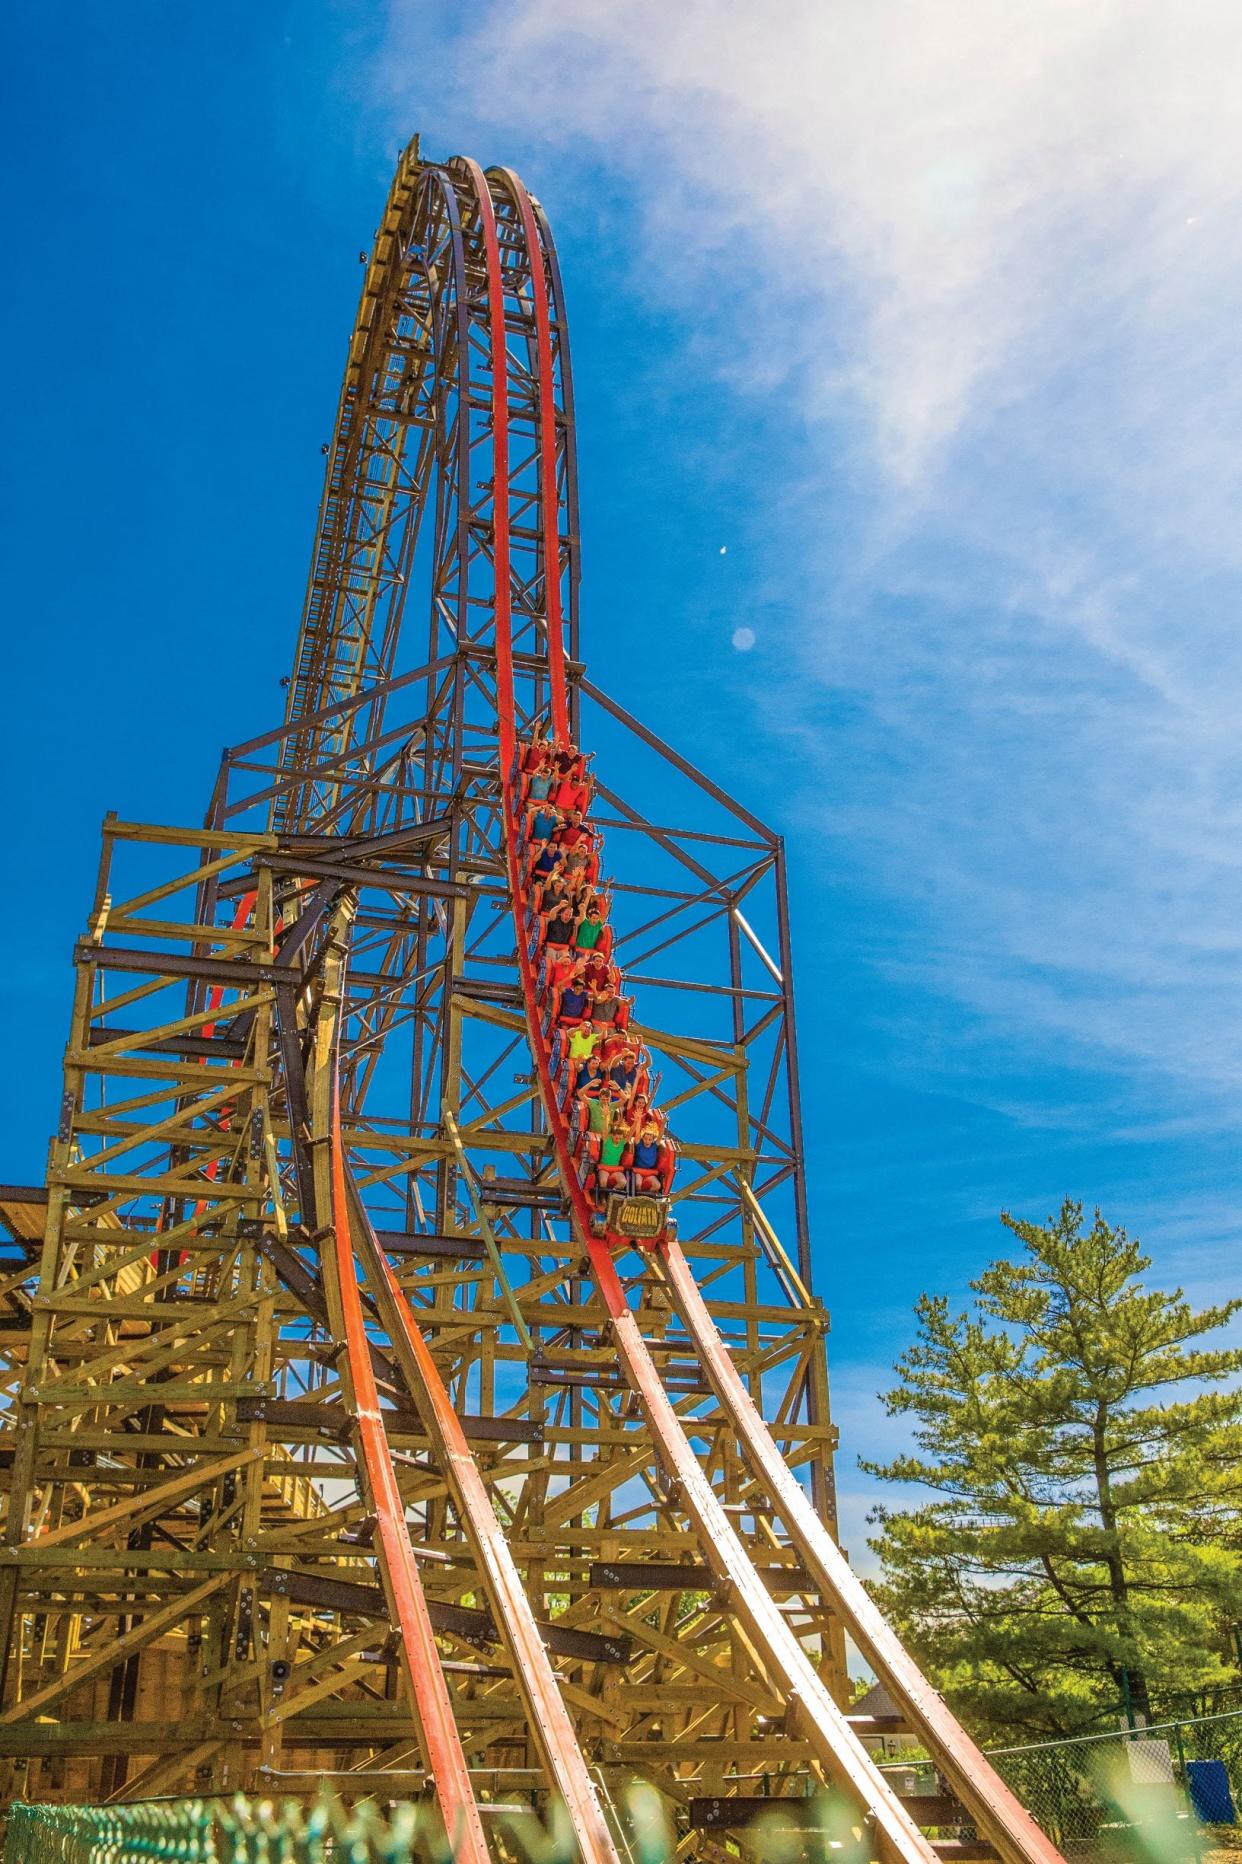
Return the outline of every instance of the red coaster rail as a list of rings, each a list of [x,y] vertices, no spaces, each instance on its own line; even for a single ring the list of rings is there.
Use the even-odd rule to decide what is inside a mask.
[[[351,1181],[350,1190],[358,1255],[397,1360],[422,1417],[460,1516],[468,1524],[493,1617],[507,1649],[547,1778],[564,1803],[583,1864],[621,1864],[592,1783],[524,1585],[448,1392],[410,1304],[382,1250]]]
[[[445,1384],[409,1302],[379,1243],[347,1161],[340,1116],[339,1021],[345,960],[357,905],[357,893],[347,888],[340,897],[326,951],[325,984],[314,1032],[316,1098],[328,1146],[316,1169],[326,1178],[331,1219],[325,1284],[334,1330],[345,1345],[342,1386],[375,1520],[378,1562],[399,1642],[426,1771],[434,1787],[453,1857],[465,1864],[489,1864],[489,1851],[411,1540],[382,1411],[358,1272],[360,1267],[389,1349],[431,1440],[458,1513],[468,1526],[493,1617],[508,1654],[548,1781],[566,1807],[581,1864],[621,1864],[527,1593]]]
[[[327,1279],[340,1304],[354,1431],[359,1457],[375,1512],[378,1561],[394,1622],[426,1768],[435,1783],[437,1799],[454,1857],[466,1864],[489,1864],[490,1856],[406,1523],[371,1359],[355,1265],[340,1123],[339,1088],[332,1080],[331,1137],[331,1214],[335,1275]]]

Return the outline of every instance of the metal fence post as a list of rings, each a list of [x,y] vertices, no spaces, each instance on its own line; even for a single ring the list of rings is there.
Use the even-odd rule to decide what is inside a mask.
[[[1174,1723],[1174,1732],[1178,1761],[1178,1766],[1191,1824],[1191,1832],[1196,1864],[1202,1864],[1202,1848],[1199,1821],[1195,1806],[1187,1769],[1182,1722]]]

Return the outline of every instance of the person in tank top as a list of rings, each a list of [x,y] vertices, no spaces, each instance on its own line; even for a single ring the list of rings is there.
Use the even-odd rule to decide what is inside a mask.
[[[546,843],[556,835],[560,821],[559,812],[549,803],[544,802],[536,805],[529,813],[529,835],[532,843]]]
[[[544,942],[550,948],[566,949],[571,946],[575,931],[573,916],[567,905],[562,904],[548,918],[545,925]]]

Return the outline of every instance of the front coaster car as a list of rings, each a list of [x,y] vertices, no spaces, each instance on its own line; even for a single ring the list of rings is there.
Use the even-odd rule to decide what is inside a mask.
[[[620,1240],[644,1244],[676,1240],[676,1223],[670,1216],[671,1199],[666,1196],[655,1196],[616,1191],[609,1194],[605,1207],[592,1221],[592,1231],[597,1237],[613,1236]]]

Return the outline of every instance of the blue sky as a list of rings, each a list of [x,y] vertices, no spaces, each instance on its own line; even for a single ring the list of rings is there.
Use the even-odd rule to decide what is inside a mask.
[[[322,463],[360,271],[397,147],[417,128],[429,149],[516,165],[552,214],[569,291],[582,449],[586,648],[593,676],[790,837],[819,1288],[829,1303],[847,1538],[858,1548],[866,1493],[853,1461],[894,1441],[876,1399],[924,1287],[959,1295],[1002,1242],[1000,1207],[1039,1218],[1069,1191],[1144,1237],[1161,1276],[1205,1297],[1237,1287],[1240,911],[1239,427],[1242,408],[1237,18],[1219,1],[1044,0],[1036,10],[895,0],[737,7],[726,0],[375,4],[16,0],[6,12],[10,98],[0,119],[13,282],[0,307],[10,365],[3,508],[9,535],[8,908],[4,921],[6,1179],[38,1176],[55,1112],[73,940],[89,902],[101,814],[196,819],[221,747],[275,721],[296,626]]]

